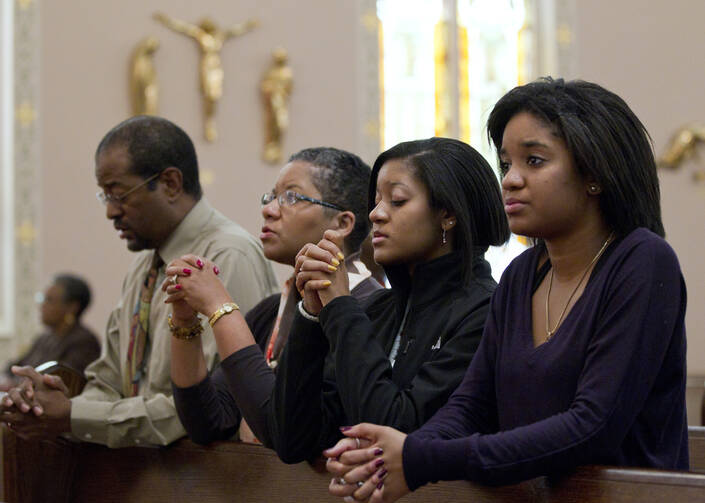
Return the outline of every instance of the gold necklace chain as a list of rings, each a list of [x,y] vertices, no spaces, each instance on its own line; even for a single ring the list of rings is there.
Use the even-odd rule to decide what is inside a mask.
[[[553,330],[550,329],[549,314],[549,300],[552,288],[553,274],[553,267],[551,267],[548,292],[546,298],[546,341],[550,340],[557,330],[561,323],[571,301],[590,269],[597,261],[603,253],[615,235],[613,231],[607,238],[600,249],[585,269],[582,274],[579,281],[576,285],[568,299]]]

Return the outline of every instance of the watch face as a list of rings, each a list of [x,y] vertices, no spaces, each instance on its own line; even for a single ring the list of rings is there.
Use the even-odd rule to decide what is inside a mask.
[[[229,313],[233,311],[233,310],[232,306],[227,305],[229,306],[224,306],[224,311],[227,313]]]

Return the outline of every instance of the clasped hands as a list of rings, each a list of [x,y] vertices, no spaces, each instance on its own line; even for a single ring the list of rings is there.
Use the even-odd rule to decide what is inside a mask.
[[[297,255],[295,261],[295,269],[296,287],[303,300],[304,307],[308,313],[316,316],[320,313],[321,309],[336,297],[349,295],[348,276],[344,262],[343,247],[344,236],[339,232],[331,229],[325,231],[322,239],[315,245],[311,243],[304,245]]]
[[[362,423],[352,427],[342,427],[341,432],[346,436],[333,447],[322,453],[327,458],[326,469],[334,476],[329,485],[329,491],[332,495],[343,497],[345,502],[360,501],[368,501],[372,503],[393,502],[409,492],[403,473],[402,460],[402,450],[406,435],[390,427]]]
[[[69,391],[65,384],[59,376],[39,374],[32,366],[12,366],[13,375],[23,378],[17,386],[10,388],[0,403],[0,422],[4,424],[23,439],[52,438],[59,434],[71,431],[70,415],[71,411],[71,402],[69,398]]]
[[[218,277],[220,271],[217,265],[205,258],[190,254],[170,262],[165,270],[166,277],[160,288],[168,294],[165,303],[172,305],[174,324],[185,326],[191,325],[198,312],[209,317],[225,303],[233,301],[225,287]]]

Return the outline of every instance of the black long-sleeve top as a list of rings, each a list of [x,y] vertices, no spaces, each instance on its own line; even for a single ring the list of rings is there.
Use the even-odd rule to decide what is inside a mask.
[[[505,272],[494,297],[482,342],[460,387],[430,421],[406,438],[403,449],[403,466],[407,484],[412,490],[430,481],[466,479],[495,484],[511,483],[541,475],[556,473],[584,463],[678,469],[688,469],[687,421],[685,408],[686,352],[685,326],[686,290],[675,253],[665,241],[646,229],[637,229],[619,241],[612,243],[595,268],[584,291],[550,341],[533,347],[531,306],[532,288],[542,250],[534,247],[515,259]]]
[[[418,266],[412,279],[403,268],[385,269],[393,289],[376,292],[362,303],[351,297],[337,297],[320,312],[320,324],[307,320],[299,314],[295,319],[290,338],[281,358],[273,394],[271,422],[268,426],[273,445],[282,460],[293,463],[315,457],[324,449],[332,446],[340,437],[339,427],[365,421],[389,425],[406,432],[419,428],[444,403],[459,384],[478,346],[489,307],[489,300],[496,286],[486,261],[480,257],[473,263],[473,279],[467,284],[462,280],[460,255],[452,253]],[[390,361],[389,356],[398,332],[400,339],[394,365]]]

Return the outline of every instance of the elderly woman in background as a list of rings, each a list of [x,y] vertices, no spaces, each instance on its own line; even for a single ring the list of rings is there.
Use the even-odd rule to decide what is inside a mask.
[[[17,381],[11,371],[12,366],[36,366],[48,361],[57,361],[82,373],[86,366],[98,357],[100,352],[100,344],[94,333],[81,324],[80,319],[91,300],[90,288],[81,278],[68,274],[60,274],[55,277],[52,283],[43,294],[40,306],[41,321],[47,327],[48,331],[36,339],[29,351],[8,366],[0,379],[0,389],[7,390]]]

